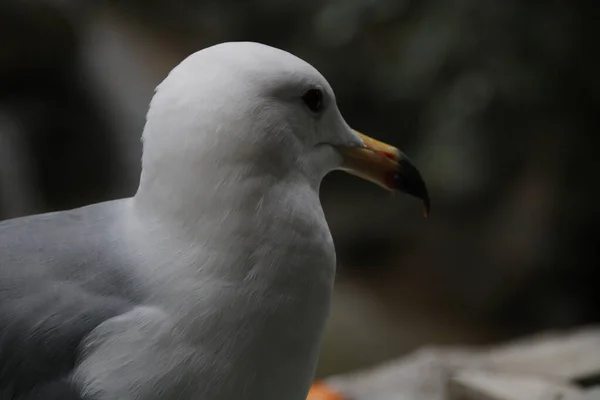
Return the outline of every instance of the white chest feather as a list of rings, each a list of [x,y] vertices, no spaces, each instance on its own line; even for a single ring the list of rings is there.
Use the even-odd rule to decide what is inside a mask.
[[[261,197],[262,204],[254,204],[255,213],[248,213],[247,207],[221,216],[219,221],[207,215],[202,222],[213,227],[209,241],[201,238],[195,244],[188,242],[189,234],[178,236],[164,226],[146,229],[146,235],[131,235],[137,240],[131,246],[143,246],[144,259],[140,268],[140,277],[149,292],[148,303],[99,327],[89,339],[87,356],[77,372],[77,382],[100,399],[152,399],[167,398],[215,400],[219,399],[302,400],[312,380],[329,307],[335,268],[335,254],[331,238],[319,204],[301,199],[303,207],[284,208],[274,213],[274,206],[282,206],[280,197],[272,199]],[[248,198],[244,204],[250,207],[253,199]],[[145,243],[139,243],[139,237],[144,237]]]

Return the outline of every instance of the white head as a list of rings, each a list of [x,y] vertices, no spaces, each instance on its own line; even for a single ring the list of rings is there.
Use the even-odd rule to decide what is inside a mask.
[[[306,182],[317,191],[322,178],[333,169],[342,168],[392,189],[400,189],[426,199],[426,192],[420,176],[397,149],[369,138],[351,129],[338,110],[333,91],[324,77],[308,63],[284,51],[256,43],[233,42],[213,46],[193,54],[179,64],[157,88],[148,113],[144,134],[143,170],[138,195],[169,198],[186,197],[194,204],[194,197],[228,183],[237,184],[252,177],[263,177],[275,180],[292,179]]]

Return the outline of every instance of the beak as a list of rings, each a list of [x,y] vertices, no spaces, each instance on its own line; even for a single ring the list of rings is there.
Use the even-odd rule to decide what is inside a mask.
[[[390,191],[399,191],[421,199],[424,209],[424,215],[428,217],[430,208],[430,201],[427,189],[419,171],[399,149],[371,138],[359,132],[355,131],[365,144],[363,148],[337,147],[343,157],[343,162],[340,169],[374,183]]]

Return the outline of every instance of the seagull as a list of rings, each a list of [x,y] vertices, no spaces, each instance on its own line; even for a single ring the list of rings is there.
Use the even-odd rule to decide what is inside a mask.
[[[334,170],[343,170],[373,182],[389,190],[403,192],[421,199],[427,212],[430,200],[420,173],[400,150],[351,129],[340,114],[332,88],[315,67],[287,52],[255,42],[227,42],[200,50],[177,65],[156,89],[148,110],[142,137],[143,147],[141,180],[134,196],[69,210],[14,219],[0,222],[0,398],[18,400],[242,400],[304,400],[311,387],[332,295],[336,262],[334,244],[318,197],[322,177]]]

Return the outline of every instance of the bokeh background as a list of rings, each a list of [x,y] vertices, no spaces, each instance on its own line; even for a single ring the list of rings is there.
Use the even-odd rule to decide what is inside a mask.
[[[428,344],[490,344],[534,332],[600,322],[600,261],[598,172],[600,81],[598,55],[599,7],[594,0],[300,0],[201,0],[197,1],[1,0],[0,5],[0,219],[73,207],[134,194],[140,173],[141,135],[147,106],[154,89],[170,69],[190,53],[221,41],[253,40],[285,49],[314,64],[328,79],[336,91],[342,113],[354,128],[401,147],[421,169],[432,196],[432,216],[423,220],[418,202],[402,195],[392,195],[350,176],[335,172],[323,183],[322,198],[338,251],[339,267],[335,301],[318,373],[322,376],[369,366]]]

